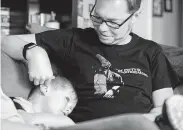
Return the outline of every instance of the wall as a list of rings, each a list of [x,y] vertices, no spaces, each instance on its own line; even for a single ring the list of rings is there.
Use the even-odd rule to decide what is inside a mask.
[[[74,10],[73,14],[77,16],[75,17],[74,15],[73,18],[77,20],[72,21],[75,22],[77,22],[72,24],[77,26],[75,27],[82,28],[93,27],[92,23],[90,19],[89,13],[91,8],[94,6],[95,2],[95,0],[77,0],[77,5],[73,5],[76,6],[77,6],[77,8],[75,7],[73,8]],[[74,3],[76,3],[75,1]],[[78,13],[75,13],[76,12]]]
[[[183,1],[181,1],[182,3],[180,4],[181,6],[182,12],[181,10],[182,14],[181,16],[182,18],[182,22],[181,20],[182,27],[181,31],[182,29],[181,36],[181,42],[180,46],[183,47],[183,7]]]
[[[142,0],[141,11],[141,15],[140,13],[139,17],[136,22],[133,28],[133,32],[134,32],[140,36],[147,39],[152,40],[152,0]]]
[[[161,44],[173,46],[183,46],[181,42],[181,32],[182,34],[181,27],[181,14],[182,16],[181,1],[183,0],[172,0],[173,2],[173,12],[167,13],[168,12],[163,12],[163,17],[153,17],[153,40]]]

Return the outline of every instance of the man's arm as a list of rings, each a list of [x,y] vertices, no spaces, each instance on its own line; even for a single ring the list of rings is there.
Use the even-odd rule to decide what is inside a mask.
[[[7,55],[16,60],[24,60],[22,53],[23,47],[27,44],[31,42],[36,43],[35,39],[35,35],[34,34],[30,34],[28,35],[16,35],[4,36],[4,37],[1,42],[2,42],[2,51],[6,53]]]
[[[28,70],[30,81],[34,81],[35,86],[36,85],[50,82],[50,80],[54,78],[51,66],[51,64],[46,51],[42,48],[38,46],[34,47],[34,48],[27,50],[26,57],[28,64]],[[36,43],[35,36],[35,34],[30,34],[28,35],[15,35],[5,36],[2,40],[2,51],[12,58],[16,60],[26,61],[23,56],[22,52],[25,45],[31,42]]]
[[[172,96],[173,96],[173,90],[170,86],[170,88],[165,88],[154,91],[152,95],[154,107],[150,112],[151,113],[145,114],[143,115],[152,121],[154,121],[157,116],[162,114],[162,108],[165,101],[167,99]]]
[[[151,113],[154,113],[161,114],[163,105],[166,99],[171,98],[169,97],[173,96],[173,90],[170,86],[169,88],[165,88],[154,91],[152,95],[154,107],[151,111]]]

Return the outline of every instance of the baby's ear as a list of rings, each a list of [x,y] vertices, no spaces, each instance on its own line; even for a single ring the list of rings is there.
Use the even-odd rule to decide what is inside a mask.
[[[47,96],[49,92],[49,87],[48,87],[45,85],[40,85],[40,89],[41,93],[45,96]]]

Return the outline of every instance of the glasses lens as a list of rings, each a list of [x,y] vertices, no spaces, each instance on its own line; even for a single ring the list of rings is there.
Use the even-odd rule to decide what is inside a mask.
[[[118,29],[120,26],[118,24],[110,22],[106,22],[107,26],[112,27],[110,28]]]
[[[99,24],[103,23],[102,22],[102,19],[98,17],[91,15],[91,20],[96,23]]]

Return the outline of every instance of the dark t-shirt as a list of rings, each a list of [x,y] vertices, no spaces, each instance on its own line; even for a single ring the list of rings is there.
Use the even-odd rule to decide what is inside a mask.
[[[126,113],[145,113],[150,111],[153,107],[152,96],[152,92],[162,88],[173,87],[179,82],[178,78],[167,59],[164,55],[160,46],[152,41],[146,40],[132,33],[132,38],[131,42],[125,45],[114,45],[112,46],[101,43],[94,29],[89,28],[87,29],[75,29],[69,30],[59,30],[49,31],[37,34],[36,37],[37,44],[43,47],[47,52],[51,60],[57,64],[62,71],[64,76],[66,76],[73,84],[78,95],[79,100],[76,107],[70,116],[75,122],[84,121],[104,117]]]

